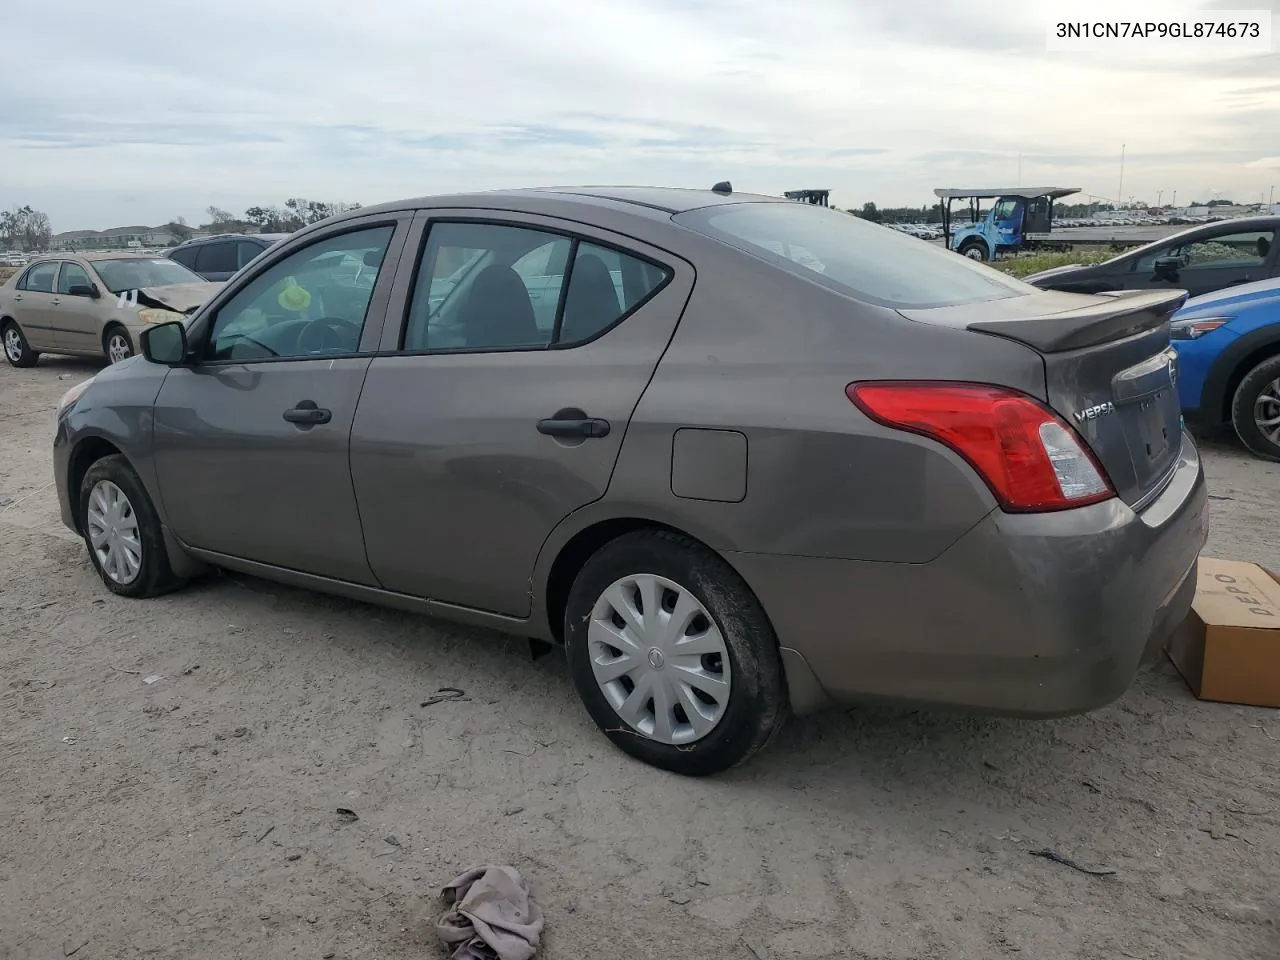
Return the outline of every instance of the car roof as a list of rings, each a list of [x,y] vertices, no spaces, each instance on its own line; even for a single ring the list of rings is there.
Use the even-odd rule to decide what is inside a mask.
[[[183,247],[227,240],[266,240],[273,243],[290,237],[291,233],[264,233],[256,234],[234,233],[228,233],[190,239],[170,248],[174,250]]]
[[[125,251],[104,251],[94,253],[66,254],[62,255],[61,259],[78,259],[93,262],[115,260],[164,260],[163,254],[143,254]]]
[[[512,202],[535,200],[552,201],[581,206],[626,206],[638,213],[645,210],[671,215],[718,204],[750,202],[794,202],[775,197],[745,193],[712,191],[708,189],[638,186],[593,186],[587,185],[498,190],[419,197],[359,208],[341,216],[349,218],[422,207],[468,207],[502,209]]]

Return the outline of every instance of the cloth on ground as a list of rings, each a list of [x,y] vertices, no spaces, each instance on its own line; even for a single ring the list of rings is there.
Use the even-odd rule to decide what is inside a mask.
[[[544,923],[542,911],[532,897],[526,883],[515,868],[508,866],[488,865],[474,867],[461,874],[442,889],[441,899],[447,909],[436,924],[437,934],[452,951],[450,960],[531,960],[536,953]]]

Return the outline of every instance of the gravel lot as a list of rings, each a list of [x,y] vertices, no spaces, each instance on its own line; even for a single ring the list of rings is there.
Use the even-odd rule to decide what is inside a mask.
[[[0,958],[415,958],[444,956],[424,923],[437,888],[473,862],[511,862],[527,875],[548,915],[543,955],[550,958],[864,958],[870,960],[982,958],[1280,958],[1280,716],[1274,711],[1195,702],[1166,661],[1150,665],[1121,702],[1087,717],[1036,723],[876,708],[793,721],[770,751],[745,768],[713,781],[684,781],[641,766],[612,749],[581,710],[560,657],[530,661],[522,645],[490,634],[236,577],[213,576],[165,599],[139,602],[113,597],[94,576],[81,543],[59,524],[48,455],[55,401],[94,366],[46,357],[35,370],[0,372]],[[1210,554],[1280,565],[1280,468],[1251,460],[1231,446],[1205,446],[1214,499]],[[1028,854],[1043,847],[1116,874],[1099,878]],[[419,706],[442,686],[464,688],[470,700]],[[359,821],[342,822],[337,807],[356,810]]]

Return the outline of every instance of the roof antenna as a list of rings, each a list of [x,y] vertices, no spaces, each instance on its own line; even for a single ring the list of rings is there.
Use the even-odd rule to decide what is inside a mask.
[[[722,181],[717,183],[712,187],[712,191],[719,194],[723,194],[727,195],[732,193],[732,184],[728,181]]]

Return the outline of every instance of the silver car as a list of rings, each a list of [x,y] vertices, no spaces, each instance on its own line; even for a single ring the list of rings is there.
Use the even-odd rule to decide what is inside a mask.
[[[828,208],[720,191],[582,188],[427,198],[362,209],[303,230],[256,259],[192,317],[144,330],[140,356],[110,367],[62,399],[54,442],[55,477],[65,523],[82,536],[107,589],[132,597],[158,595],[213,566],[506,631],[565,648],[574,682],[592,718],[618,747],[653,765],[686,774],[710,774],[744,761],[767,742],[788,713],[879,699],[1049,717],[1094,709],[1124,692],[1149,644],[1160,641],[1189,609],[1206,528],[1206,496],[1199,454],[1180,422],[1168,320],[1184,295],[1165,291],[1093,296],[1042,291],[913,238]]]

